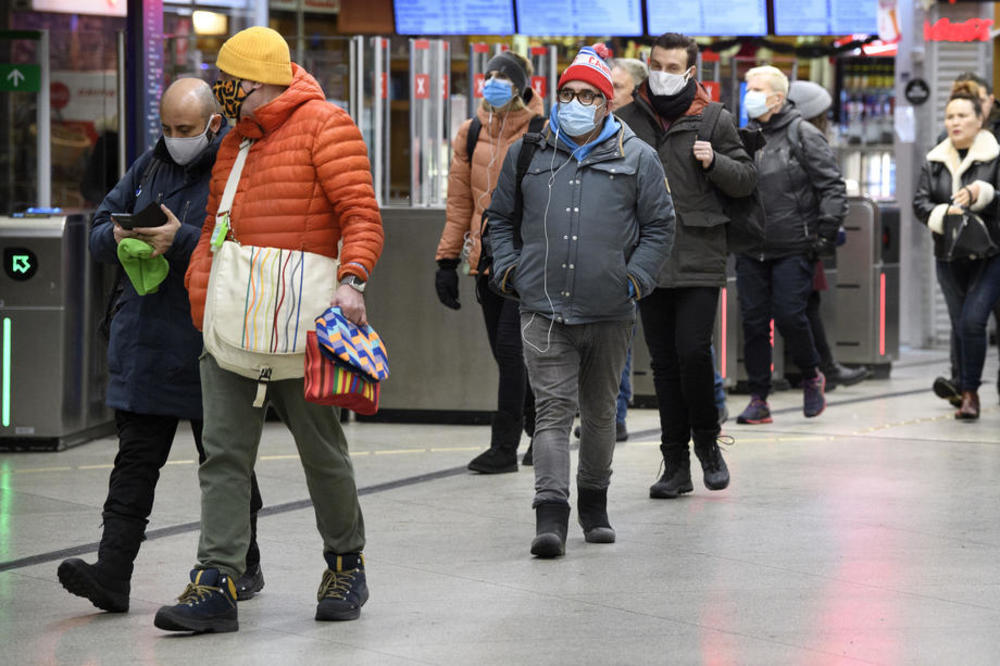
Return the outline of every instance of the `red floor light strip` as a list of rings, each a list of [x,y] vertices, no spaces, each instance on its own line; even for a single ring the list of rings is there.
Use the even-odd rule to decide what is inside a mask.
[[[721,294],[721,348],[720,359],[721,363],[720,372],[720,376],[724,379],[726,378],[727,364],[727,289],[722,287]]]
[[[885,356],[885,335],[886,313],[886,276],[884,272],[880,274],[879,320],[879,352],[880,356]]]

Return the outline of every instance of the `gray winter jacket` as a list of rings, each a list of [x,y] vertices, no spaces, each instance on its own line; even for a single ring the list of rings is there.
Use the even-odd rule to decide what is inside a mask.
[[[674,232],[674,212],[661,163],[654,150],[623,124],[620,130],[595,148],[579,163],[546,127],[545,142],[537,148],[522,183],[523,211],[520,233],[524,245],[517,249],[514,240],[515,182],[516,162],[524,140],[517,140],[508,151],[487,216],[494,254],[494,280],[519,293],[522,312],[539,314],[569,325],[635,319],[634,299],[628,295],[630,279],[640,299],[656,287],[656,279],[671,250]]]
[[[792,102],[786,102],[785,106],[766,123],[751,122],[750,127],[761,127],[768,143],[755,154],[759,175],[759,189],[766,214],[764,259],[812,253],[819,237],[832,243],[847,211],[846,188],[833,150],[822,133],[810,123],[803,120]],[[792,146],[789,141],[789,124],[798,121],[799,146]]]

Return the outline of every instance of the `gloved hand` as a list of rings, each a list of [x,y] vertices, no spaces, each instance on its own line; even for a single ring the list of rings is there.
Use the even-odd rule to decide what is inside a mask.
[[[825,237],[818,237],[813,241],[812,250],[813,254],[818,258],[822,256],[831,256],[835,254],[836,248],[835,242]]]
[[[459,261],[458,259],[441,259],[437,262],[439,267],[436,273],[435,280],[435,285],[438,297],[441,303],[447,307],[456,310],[460,309],[461,305],[458,299],[458,281],[457,268]]]

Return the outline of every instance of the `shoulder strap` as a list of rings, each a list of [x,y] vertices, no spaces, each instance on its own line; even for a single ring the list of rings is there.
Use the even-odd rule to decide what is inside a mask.
[[[715,131],[723,106],[720,102],[710,102],[702,113],[697,135],[698,140],[703,141],[710,141]]]
[[[530,120],[527,132],[524,136],[516,164],[516,182],[514,220],[516,229],[520,228],[523,206],[522,181],[529,167],[534,154],[537,149],[544,141],[544,137],[541,132],[546,120],[544,116],[535,116]]]
[[[233,203],[243,168],[253,140],[244,138],[240,145],[239,150],[228,177],[215,217],[217,225],[220,218],[228,217]]]
[[[474,116],[470,125],[467,136],[466,149],[468,160],[471,164],[475,150],[482,127],[482,123],[478,116]]]
[[[804,120],[800,117],[792,120],[787,127],[786,135],[790,145],[790,149],[792,154],[800,164],[804,165],[804,161],[802,156],[801,143],[801,124]]]

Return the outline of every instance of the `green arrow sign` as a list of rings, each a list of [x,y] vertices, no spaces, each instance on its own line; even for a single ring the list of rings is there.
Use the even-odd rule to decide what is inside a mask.
[[[36,64],[21,64],[17,65],[7,64],[0,64],[0,91],[25,92],[38,92],[40,88],[40,66]]]

